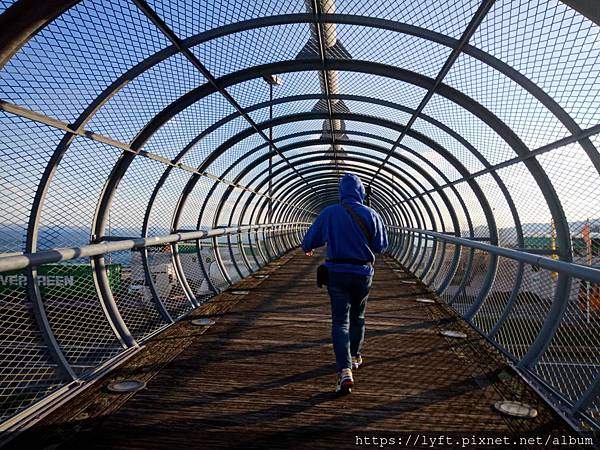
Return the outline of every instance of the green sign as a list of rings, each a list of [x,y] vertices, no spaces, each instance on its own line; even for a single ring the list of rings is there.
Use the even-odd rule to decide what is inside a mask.
[[[91,266],[87,264],[48,264],[39,267],[37,271],[37,277],[41,292],[44,297],[61,298],[96,298],[96,291],[93,280]],[[12,272],[0,273],[0,293],[7,293],[8,291],[23,290],[27,289],[27,276],[24,270]],[[106,264],[106,268],[110,286],[114,293],[121,289],[121,264]]]

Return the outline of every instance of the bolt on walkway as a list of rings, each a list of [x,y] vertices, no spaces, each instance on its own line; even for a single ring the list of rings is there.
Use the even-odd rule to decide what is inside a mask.
[[[190,318],[211,317],[217,322],[209,327],[195,327],[186,319],[149,341],[144,348],[115,371],[10,444],[14,448],[32,448],[32,444],[56,445],[60,448],[254,448],[348,448],[373,437],[412,439],[410,446],[422,447],[425,433],[430,438],[432,429],[459,439],[485,436],[568,435],[571,429],[509,368],[499,354],[445,305],[415,302],[417,298],[434,298],[427,289],[388,256],[377,260],[375,279],[368,304],[365,364],[355,373],[356,383],[353,394],[338,398],[333,392],[336,376],[330,336],[329,302],[326,289],[316,289],[313,275],[321,257],[308,258],[296,249],[250,276],[193,312]],[[540,412],[535,419],[512,419],[494,412],[492,405],[502,399],[525,401]],[[147,382],[147,388],[133,394],[112,395],[106,388],[111,381],[134,377]],[[453,339],[438,334],[446,328],[467,333],[467,339]],[[446,443],[435,448],[456,448]]]

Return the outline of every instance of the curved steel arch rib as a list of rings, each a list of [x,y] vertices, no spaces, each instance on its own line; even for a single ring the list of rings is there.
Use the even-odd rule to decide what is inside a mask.
[[[454,191],[466,217],[469,229],[469,235],[473,237],[473,228],[469,212],[464,202],[458,193],[458,192]],[[413,184],[403,177],[402,173],[404,173],[403,169],[397,166],[393,165],[396,172],[392,171],[392,176],[396,176],[399,179],[404,181],[409,187]],[[438,205],[431,198],[433,206],[436,210],[442,226],[442,230],[445,231],[445,224],[443,220],[442,216],[438,208]],[[424,204],[425,208],[429,211],[429,215],[431,218],[431,222],[435,229],[435,220],[431,214],[429,207],[426,202]],[[409,151],[420,157],[426,166],[428,165],[428,161],[416,152],[409,149],[406,150]],[[406,172],[406,176],[415,181],[415,182],[423,191],[423,186],[409,174]],[[382,147],[378,149],[371,145],[366,147],[368,148],[378,150],[379,152],[384,153],[386,149]],[[438,171],[443,179],[445,178],[439,169],[432,164],[431,170]],[[245,175],[246,170],[238,175],[238,179]],[[452,217],[456,216],[452,208],[449,212]],[[406,197],[410,194],[400,194],[406,199],[410,199],[412,197]],[[262,175],[260,174],[251,181],[251,184],[254,184],[254,180]],[[415,168],[414,163],[408,162],[411,167]],[[348,152],[350,154],[355,154],[356,156],[360,156],[358,153]],[[318,154],[319,152],[310,153],[311,157],[314,154]],[[418,191],[413,186],[412,190],[414,192]],[[416,166],[417,171],[420,171],[420,167]],[[469,260],[469,267],[471,262],[472,256]],[[303,153],[302,156],[307,156],[308,154]],[[380,164],[381,160],[378,160],[375,158]],[[452,229],[456,229],[454,224]],[[456,292],[458,296],[460,290]],[[266,155],[263,157],[265,158],[268,156]],[[369,155],[372,159],[374,157]],[[263,174],[266,172],[264,171],[261,173]],[[405,160],[402,157],[401,160]],[[423,174],[422,170],[420,174]],[[389,209],[389,205],[386,209]],[[415,199],[414,195],[412,198]],[[394,223],[393,221],[390,223]]]
[[[245,176],[249,170],[248,168],[239,173],[236,179],[240,179]],[[256,160],[259,164],[262,161],[267,160],[270,155],[267,154]],[[259,178],[265,174],[265,170],[257,175],[255,177],[251,182],[253,185],[255,182],[255,180]],[[412,167],[417,167],[417,171],[421,169],[413,163],[411,161],[410,163]],[[396,173],[396,175],[399,179],[403,179],[403,175]],[[294,155],[289,159],[293,159],[304,155]],[[421,170],[421,174],[425,174],[427,173]],[[274,176],[279,174],[284,172],[277,172]],[[413,188],[413,192],[417,192],[419,191]],[[412,178],[411,174],[407,174],[408,177]],[[288,177],[288,179],[293,179],[293,177]],[[259,185],[258,190],[261,186],[263,185]],[[293,147],[295,148],[298,146],[296,145]],[[398,169],[402,172],[402,169]],[[382,151],[381,147],[379,150]],[[265,182],[267,180],[262,180]],[[420,187],[423,188],[423,186]]]
[[[537,161],[528,159],[523,162],[533,175],[547,201],[557,230],[559,254],[562,259],[570,260],[571,256],[568,227],[560,201],[545,173]],[[518,155],[525,157],[529,151],[519,138],[493,114],[481,105],[457,91],[444,85],[439,85],[437,93],[446,97],[466,109],[476,113],[484,122],[498,133],[515,151]],[[388,76],[410,82],[419,86],[427,88],[432,86],[432,81],[416,74],[378,64],[353,61],[328,61],[328,68],[340,70],[359,70],[360,66],[364,72]],[[561,279],[559,292],[562,298],[568,289],[564,279]],[[281,63],[268,65],[268,72],[287,71],[276,69]],[[277,118],[271,123],[275,126]],[[289,65],[297,66],[293,62]],[[293,68],[301,70],[298,66]],[[352,64],[352,69],[347,66]]]
[[[458,230],[456,218],[456,215],[451,204],[446,197],[442,191],[441,195],[447,207],[454,222],[453,225],[454,230]],[[305,169],[300,169],[302,170],[323,171],[324,169],[319,166],[315,167],[309,167]],[[418,221],[420,216],[424,223],[424,219],[422,213],[416,214],[413,208],[413,217],[416,217]],[[371,173],[365,170],[361,168],[359,169],[353,169],[365,175],[369,175]],[[437,206],[434,201],[433,205],[436,209],[441,220],[443,225],[443,220],[441,215]],[[435,223],[432,216],[428,206],[424,202],[425,207],[429,214],[432,219],[433,223]],[[416,165],[412,162],[408,163],[418,170],[422,170]],[[453,263],[453,271],[458,261],[457,260],[458,256],[457,255]],[[386,151],[382,147],[379,152],[383,153]],[[293,186],[288,190],[297,189],[297,186]],[[315,158],[316,160],[324,158],[323,156]],[[429,269],[429,263],[425,269],[425,272]],[[412,203],[410,202],[408,204],[412,209]],[[358,161],[364,162],[365,160],[358,159]],[[380,163],[382,161],[379,159],[375,159]],[[422,174],[423,173],[428,176],[423,170]],[[302,195],[299,192],[298,195]],[[421,210],[418,207],[417,210]],[[414,258],[411,263],[414,262]],[[278,172],[274,172],[274,174],[276,173]],[[310,179],[309,177],[306,178]],[[457,233],[457,231],[454,232]],[[416,260],[416,254],[415,257]]]

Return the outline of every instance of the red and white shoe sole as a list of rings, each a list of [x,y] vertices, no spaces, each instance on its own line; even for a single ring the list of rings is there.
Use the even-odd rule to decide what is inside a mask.
[[[337,394],[344,394],[351,393],[353,385],[353,381],[345,381],[341,383],[340,388],[337,392],[339,393]]]

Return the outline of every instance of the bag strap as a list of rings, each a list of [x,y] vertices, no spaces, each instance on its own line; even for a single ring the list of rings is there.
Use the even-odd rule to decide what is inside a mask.
[[[372,240],[371,234],[366,224],[363,220],[350,206],[346,204],[342,204],[345,210],[349,213],[351,217],[354,221],[359,227],[367,239],[367,246],[369,247]]]

